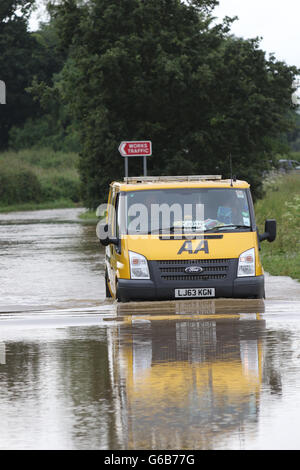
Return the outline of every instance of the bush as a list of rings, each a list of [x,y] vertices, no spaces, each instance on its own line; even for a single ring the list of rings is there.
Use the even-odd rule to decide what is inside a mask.
[[[299,239],[300,223],[300,174],[286,174],[277,176],[265,181],[265,197],[255,203],[255,208],[257,225],[260,233],[264,232],[264,221],[269,218],[276,219],[277,223],[277,233],[276,240],[271,243],[264,241],[261,245],[261,256],[264,268],[268,272],[273,275],[285,275],[296,279],[300,279],[300,266],[299,253],[300,243]]]
[[[44,201],[51,201],[61,199],[68,199],[74,202],[79,202],[80,198],[80,182],[67,175],[67,176],[54,174],[52,175],[41,179],[42,193],[42,197]]]
[[[78,154],[71,152],[56,152],[47,148],[39,149],[26,149],[18,152],[8,151],[0,154],[0,206],[6,206],[27,203],[40,203],[66,200],[75,203],[79,202],[80,198],[80,181],[77,168]]]
[[[20,170],[15,173],[4,169],[0,169],[0,204],[12,204],[28,202],[41,202],[42,190],[41,185],[36,175],[31,170]]]
[[[45,115],[35,119],[29,118],[22,127],[13,126],[10,130],[9,135],[9,147],[17,152],[26,149],[37,149],[48,147],[52,151],[77,152],[80,145],[78,134],[78,131],[75,125],[63,125],[63,123],[55,120],[55,116]]]

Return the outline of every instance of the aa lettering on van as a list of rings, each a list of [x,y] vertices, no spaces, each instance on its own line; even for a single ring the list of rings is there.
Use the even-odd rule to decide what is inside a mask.
[[[190,254],[196,254],[200,252],[201,251],[205,252],[206,254],[209,253],[208,243],[207,240],[200,240],[200,241],[195,250],[193,250],[192,243],[192,241],[190,240],[186,240],[183,244],[179,250],[177,254],[180,255],[185,252],[187,252]]]

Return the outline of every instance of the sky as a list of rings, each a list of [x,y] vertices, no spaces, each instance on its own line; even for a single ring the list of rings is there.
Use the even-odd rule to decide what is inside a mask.
[[[277,60],[285,61],[289,65],[294,65],[300,68],[300,0],[219,0],[219,7],[215,8],[213,15],[221,19],[227,16],[238,16],[239,19],[233,23],[231,30],[234,35],[247,39],[259,36],[263,38],[260,44],[260,48],[268,54],[273,52]]]
[[[268,53],[274,53],[276,59],[286,62],[289,65],[294,65],[300,68],[300,0],[219,0],[219,6],[215,8],[213,15],[221,20],[226,16],[238,16],[239,19],[233,23],[231,30],[234,35],[247,39],[248,38],[253,38],[258,36],[263,38],[260,44],[261,49]],[[31,30],[37,29],[38,25],[38,15],[44,12],[44,8],[42,8],[33,15],[30,25]],[[43,4],[43,0],[37,0],[41,5]]]

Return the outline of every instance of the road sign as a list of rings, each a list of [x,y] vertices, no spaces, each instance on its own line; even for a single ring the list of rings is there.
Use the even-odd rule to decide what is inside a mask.
[[[123,157],[140,156],[151,156],[152,154],[152,142],[150,141],[122,141],[119,147],[119,151],[120,153]]]

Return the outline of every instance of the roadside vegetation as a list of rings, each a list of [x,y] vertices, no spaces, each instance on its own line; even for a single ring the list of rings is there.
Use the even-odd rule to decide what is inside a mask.
[[[276,219],[277,223],[277,236],[275,241],[271,243],[264,241],[261,245],[261,256],[264,269],[272,275],[276,275],[289,276],[295,279],[300,280],[300,195],[300,173],[290,173],[282,175],[276,175],[267,179],[264,185],[265,193],[264,197],[256,202],[255,207],[257,223],[260,233],[264,233],[264,221],[268,218]]]
[[[40,149],[35,149],[15,151],[8,151],[0,153],[0,211],[3,212],[15,210],[27,210],[47,208],[72,207],[79,204],[80,186],[79,176],[77,168],[78,162],[78,155],[74,152],[69,152],[55,151],[51,149],[42,148]]]

